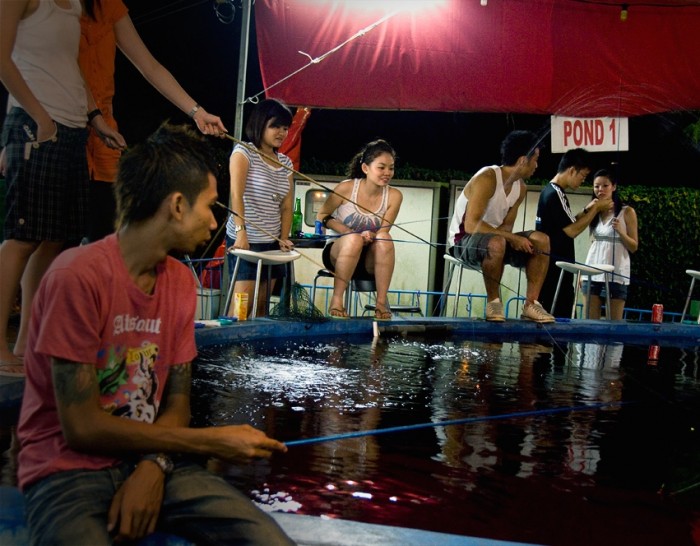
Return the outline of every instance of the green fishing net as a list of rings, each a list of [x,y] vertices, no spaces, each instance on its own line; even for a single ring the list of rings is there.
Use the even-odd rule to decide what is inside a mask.
[[[282,295],[279,302],[272,307],[268,315],[270,319],[289,320],[295,320],[311,322],[323,322],[328,320],[324,313],[314,306],[306,289],[298,283],[294,283],[290,290],[289,297]]]

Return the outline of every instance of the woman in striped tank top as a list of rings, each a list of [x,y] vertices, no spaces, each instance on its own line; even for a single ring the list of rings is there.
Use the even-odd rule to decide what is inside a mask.
[[[288,251],[294,247],[289,239],[293,212],[293,189],[292,162],[287,156],[277,151],[287,136],[292,120],[292,114],[288,107],[275,99],[266,99],[256,105],[246,125],[246,136],[250,142],[245,146],[238,144],[234,147],[229,163],[231,191],[231,207],[238,215],[230,217],[227,223],[227,246],[257,252],[282,249]],[[249,294],[248,301],[252,302],[255,282],[257,265],[241,259],[234,291]],[[258,308],[255,316],[264,316],[267,308],[267,283],[264,278],[260,284]],[[284,276],[284,266],[271,266],[271,294],[277,280]],[[235,265],[235,258],[231,258],[229,265],[232,272]],[[227,314],[234,314],[232,307]]]
[[[341,182],[329,196],[317,215],[330,234],[338,234],[338,238],[330,238],[323,252],[323,262],[328,270],[335,272],[333,293],[328,314],[334,318],[348,318],[344,304],[344,294],[351,278],[375,278],[377,291],[375,319],[386,320],[391,318],[387,295],[394,269],[395,257],[394,244],[389,232],[398,214],[402,200],[402,192],[388,185],[393,177],[396,153],[385,140],[376,140],[366,145],[351,161],[348,171],[349,179]]]

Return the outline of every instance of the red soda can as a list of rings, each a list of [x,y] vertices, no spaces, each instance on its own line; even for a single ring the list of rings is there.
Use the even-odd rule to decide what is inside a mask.
[[[660,350],[660,346],[658,345],[651,345],[650,347],[649,345],[648,356],[648,361],[653,362],[654,362],[658,361]]]
[[[653,323],[662,323],[663,319],[663,305],[661,304],[654,304],[652,307],[652,315],[651,319]]]

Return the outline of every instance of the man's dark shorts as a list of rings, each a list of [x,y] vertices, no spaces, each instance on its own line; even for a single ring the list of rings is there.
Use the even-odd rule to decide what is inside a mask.
[[[485,258],[488,256],[488,244],[490,239],[499,235],[488,233],[478,233],[474,234],[465,234],[463,238],[458,241],[456,245],[450,248],[450,252],[454,257],[459,259],[467,264],[476,268],[480,267]],[[510,244],[506,244],[506,249],[503,263],[519,268],[525,267],[532,254],[513,249]],[[533,230],[519,232],[514,234],[527,238],[535,231]]]
[[[86,154],[87,128],[71,128],[57,123],[55,139],[39,143],[35,142],[37,127],[33,119],[21,108],[13,107],[4,120],[0,146],[5,148],[7,164],[7,193],[5,201],[4,238],[28,241],[79,241],[85,234],[89,192],[89,183]]]

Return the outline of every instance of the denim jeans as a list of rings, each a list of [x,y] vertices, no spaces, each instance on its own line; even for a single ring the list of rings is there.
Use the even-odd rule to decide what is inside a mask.
[[[177,465],[172,474],[166,478],[164,495],[157,530],[182,537],[199,545],[218,545],[227,544],[285,546],[294,544],[271,517],[255,506],[250,499],[220,478],[196,465],[188,463]],[[55,473],[28,487],[25,492],[27,518],[31,544],[98,545],[113,543],[113,537],[107,531],[107,515],[112,498],[133,470],[133,465],[125,463],[117,467],[98,471],[76,470]]]

